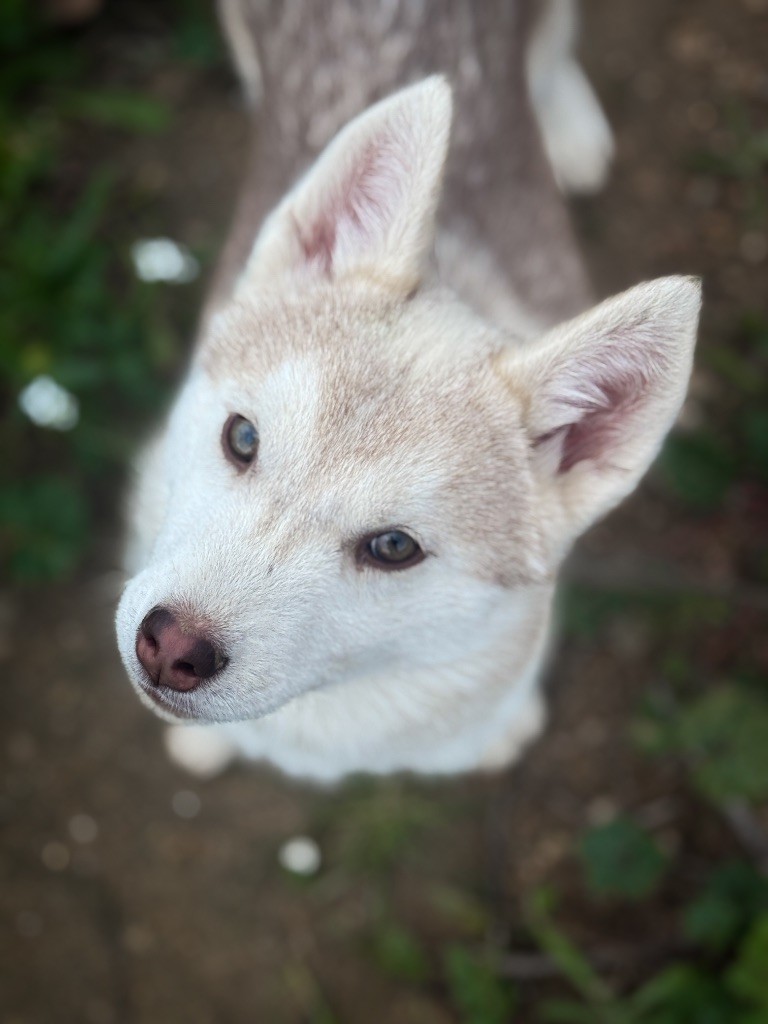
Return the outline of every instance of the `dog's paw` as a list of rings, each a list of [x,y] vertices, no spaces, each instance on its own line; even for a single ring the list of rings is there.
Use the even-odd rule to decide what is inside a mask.
[[[558,67],[538,96],[533,98],[546,152],[551,163],[559,186],[565,193],[595,193],[605,184],[614,152],[612,132],[598,100],[584,74],[574,60],[568,60]]]
[[[164,734],[164,745],[170,758],[174,763],[200,778],[211,778],[221,773],[236,756],[237,749],[222,731],[212,726],[174,726],[167,727]]]
[[[496,771],[509,766],[521,756],[527,747],[542,731],[546,717],[546,706],[540,694],[535,692],[527,700],[505,732],[486,750],[479,767],[483,770]]]

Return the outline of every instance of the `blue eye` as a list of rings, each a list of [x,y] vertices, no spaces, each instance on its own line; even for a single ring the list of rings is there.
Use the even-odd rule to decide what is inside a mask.
[[[389,530],[379,534],[373,535],[363,539],[358,546],[357,553],[358,562],[377,568],[387,570],[408,568],[417,564],[425,558],[425,554],[413,537],[401,530]]]
[[[256,457],[259,439],[257,430],[254,424],[240,415],[235,414],[229,417],[224,427],[222,440],[225,453],[239,468],[251,463]]]

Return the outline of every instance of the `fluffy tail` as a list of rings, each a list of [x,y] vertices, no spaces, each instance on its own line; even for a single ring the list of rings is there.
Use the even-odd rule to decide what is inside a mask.
[[[263,93],[263,81],[256,43],[256,36],[248,23],[248,4],[242,0],[217,0],[220,21],[231,52],[236,69],[242,81],[245,96],[249,106],[256,107],[261,100]]]
[[[614,150],[612,133],[598,100],[574,55],[577,30],[577,12],[575,0],[541,0],[527,53],[527,75],[530,94],[545,148],[560,187],[566,192],[589,193],[599,190],[607,178]]]

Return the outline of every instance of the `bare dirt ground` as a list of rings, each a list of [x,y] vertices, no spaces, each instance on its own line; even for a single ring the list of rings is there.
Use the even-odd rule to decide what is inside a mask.
[[[765,529],[765,508],[737,488],[718,514],[692,515],[654,475],[627,505],[580,544],[569,571],[576,584],[548,675],[552,698],[552,724],[522,765],[494,779],[357,781],[327,793],[301,787],[255,766],[237,766],[202,784],[169,765],[161,746],[161,725],[139,706],[123,676],[112,637],[116,558],[109,550],[78,583],[32,592],[5,591],[0,604],[3,757],[0,958],[4,973],[0,1009],[3,1024],[83,1021],[92,1024],[339,1021],[348,1024],[441,1024],[459,1020],[440,979],[440,953],[447,943],[493,941],[500,948],[526,952],[524,895],[542,881],[560,888],[562,920],[587,948],[608,947],[620,983],[633,984],[654,958],[665,957],[664,928],[706,860],[738,848],[724,823],[689,792],[677,767],[637,752],[628,735],[633,713],[658,680],[661,659],[674,647],[703,678],[729,671],[745,654],[765,660],[765,593],[754,580],[755,536]],[[738,119],[743,113],[765,129],[768,106],[768,6],[758,0],[586,0],[585,60],[617,133],[618,153],[611,183],[601,195],[574,205],[576,223],[600,294],[667,272],[703,273],[706,285],[703,346],[738,346],[744,315],[767,308],[768,237],[750,216],[757,186],[747,173],[713,174],[712,158],[740,160]],[[167,136],[138,142],[124,155],[165,220],[151,230],[210,246],[226,221],[244,144],[244,125],[232,82],[224,74],[149,68],[149,87],[179,111]],[[685,850],[684,865],[655,897],[630,914],[585,903],[572,852],[584,827],[621,808],[639,813],[669,850]],[[395,923],[418,938],[430,964],[423,979],[409,981],[382,966],[379,937]],[[278,866],[279,845],[298,833],[316,838],[324,861],[313,880],[297,880]],[[697,371],[687,416],[693,421],[727,407],[727,387],[706,360]],[[532,977],[521,981],[519,1021],[535,1020],[538,994],[553,982]],[[121,28],[107,25],[93,36],[107,62],[127,44]],[[692,590],[687,616],[669,615],[662,595]],[[626,599],[596,610],[594,594],[629,593]],[[652,611],[635,595],[662,594]]]

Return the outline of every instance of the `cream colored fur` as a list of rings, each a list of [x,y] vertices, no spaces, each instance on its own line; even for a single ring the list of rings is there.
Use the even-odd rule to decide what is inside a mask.
[[[586,76],[574,56],[577,29],[576,0],[542,0],[540,15],[527,52],[527,72],[529,89],[547,154],[561,188],[568,193],[591,193],[600,189],[605,183],[613,156],[614,146],[610,127]]]
[[[682,402],[690,370],[699,304],[699,282],[681,276],[643,284],[534,339],[521,340],[506,323],[492,323],[436,276],[429,259],[435,245],[435,216],[450,130],[451,94],[446,81],[434,77],[374,106],[344,130],[267,220],[230,302],[213,319],[166,426],[145,455],[133,504],[132,572],[116,617],[120,652],[140,697],[157,712],[134,649],[139,622],[154,605],[168,606],[209,624],[230,657],[225,669],[191,693],[168,693],[162,713],[170,722],[210,723],[176,728],[169,735],[169,751],[188,766],[210,774],[235,753],[267,759],[289,773],[329,782],[351,771],[448,773],[507,764],[538,731],[545,717],[538,683],[558,566],[575,537],[632,489],[654,457]],[[413,568],[384,572],[355,563],[358,538],[386,528],[401,528],[415,537],[428,557]],[[261,442],[257,462],[240,474],[222,454],[221,427],[233,412],[257,423]]]

